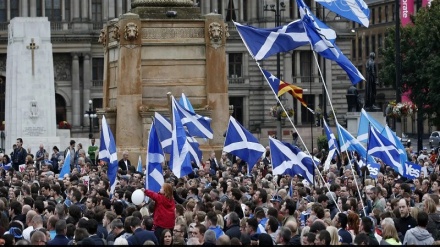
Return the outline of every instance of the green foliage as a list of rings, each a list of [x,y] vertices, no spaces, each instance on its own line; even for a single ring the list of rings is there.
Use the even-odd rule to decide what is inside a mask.
[[[328,141],[326,135],[321,135],[319,136],[318,136],[317,140],[318,150],[320,150],[324,149],[328,151],[329,147],[328,146]]]
[[[433,1],[430,8],[421,8],[413,19],[415,25],[410,25],[400,28],[401,32],[400,44],[401,46],[401,68],[402,78],[400,91],[403,92],[411,91],[410,99],[417,105],[421,115],[426,114],[437,116],[434,120],[437,126],[440,122],[440,41],[440,1]],[[379,50],[383,58],[383,66],[379,74],[381,80],[386,85],[391,85],[395,88],[396,83],[395,79],[395,28],[389,28],[387,31],[383,49]]]

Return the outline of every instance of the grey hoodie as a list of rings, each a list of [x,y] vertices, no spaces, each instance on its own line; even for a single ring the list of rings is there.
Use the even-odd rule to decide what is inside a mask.
[[[403,243],[405,245],[413,245],[411,244],[420,245],[432,245],[434,241],[434,240],[430,233],[425,229],[417,226],[417,227],[411,229],[406,232]]]

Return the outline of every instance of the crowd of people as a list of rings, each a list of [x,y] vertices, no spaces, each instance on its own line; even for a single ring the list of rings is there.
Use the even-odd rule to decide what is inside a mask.
[[[5,245],[217,245],[403,245],[440,244],[440,179],[438,175],[437,153],[433,149],[430,154],[426,149],[417,154],[408,151],[409,158],[425,167],[419,178],[412,180],[404,179],[383,163],[376,179],[371,178],[367,169],[358,167],[355,154],[352,158],[344,154],[335,157],[328,171],[318,164],[313,185],[298,175],[273,175],[270,148],[248,173],[248,165],[238,157],[223,152],[219,158],[214,151],[202,162],[204,167],[194,167],[194,172],[182,178],[175,177],[167,165],[163,164],[164,183],[159,191],[145,190],[145,173],[137,171],[128,159],[129,155],[126,150],[119,161],[116,186],[112,195],[106,165],[98,160],[95,140],[87,151],[73,141],[63,152],[54,146],[50,155],[42,144],[34,156],[23,147],[23,140],[19,138],[12,154],[1,154],[0,173],[0,244]],[[132,194],[139,189],[147,196],[145,201],[139,205],[132,203]],[[69,173],[59,178],[68,151],[71,157]],[[322,161],[326,160],[326,151],[314,149],[311,154]]]

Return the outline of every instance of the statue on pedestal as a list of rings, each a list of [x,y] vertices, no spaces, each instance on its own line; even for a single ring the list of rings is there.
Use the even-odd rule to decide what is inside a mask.
[[[360,96],[357,89],[354,85],[351,85],[347,90],[346,98],[347,100],[348,112],[360,112],[361,106],[362,106]]]
[[[367,77],[365,93],[365,103],[364,107],[366,110],[375,111],[380,110],[380,108],[376,106],[375,105],[376,91],[376,87],[378,83],[377,80],[377,72],[374,59],[375,59],[375,53],[371,52],[369,56],[369,60],[368,60],[366,65]]]

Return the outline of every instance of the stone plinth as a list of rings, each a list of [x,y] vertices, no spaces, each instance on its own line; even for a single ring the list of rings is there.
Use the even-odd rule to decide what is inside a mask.
[[[186,19],[144,19],[133,13],[128,13],[108,23],[102,33],[101,41],[103,41],[105,51],[104,74],[104,95],[102,111],[110,125],[115,136],[119,154],[124,150],[128,150],[132,161],[137,160],[140,154],[144,159],[147,146],[147,140],[152,118],[155,111],[162,113],[169,111],[167,92],[171,92],[175,97],[179,97],[183,92],[188,97],[198,114],[212,118],[212,128],[214,132],[214,139],[207,142],[201,141],[201,148],[206,158],[211,150],[221,150],[224,142],[223,134],[227,127],[229,116],[228,88],[226,78],[226,58],[225,54],[226,32],[225,26],[221,15],[213,14],[201,18],[196,14]],[[153,12],[161,7],[143,7]],[[185,9],[195,9],[190,7]]]
[[[50,27],[50,23],[46,17],[37,17],[31,18],[19,17],[11,20],[8,31],[7,65],[6,72],[6,105],[5,120],[6,148],[10,149],[18,137],[22,138],[24,142],[24,147],[31,148],[33,153],[37,151],[40,142],[44,144],[50,150],[55,145],[59,146],[59,139],[56,134],[55,96],[54,83],[53,60]]]
[[[346,113],[347,127],[347,131],[351,134],[356,137],[358,132],[360,117],[361,113],[359,112],[348,112]],[[384,117],[382,112],[367,112],[369,116],[373,117],[377,122],[384,126],[386,125],[386,118]]]

